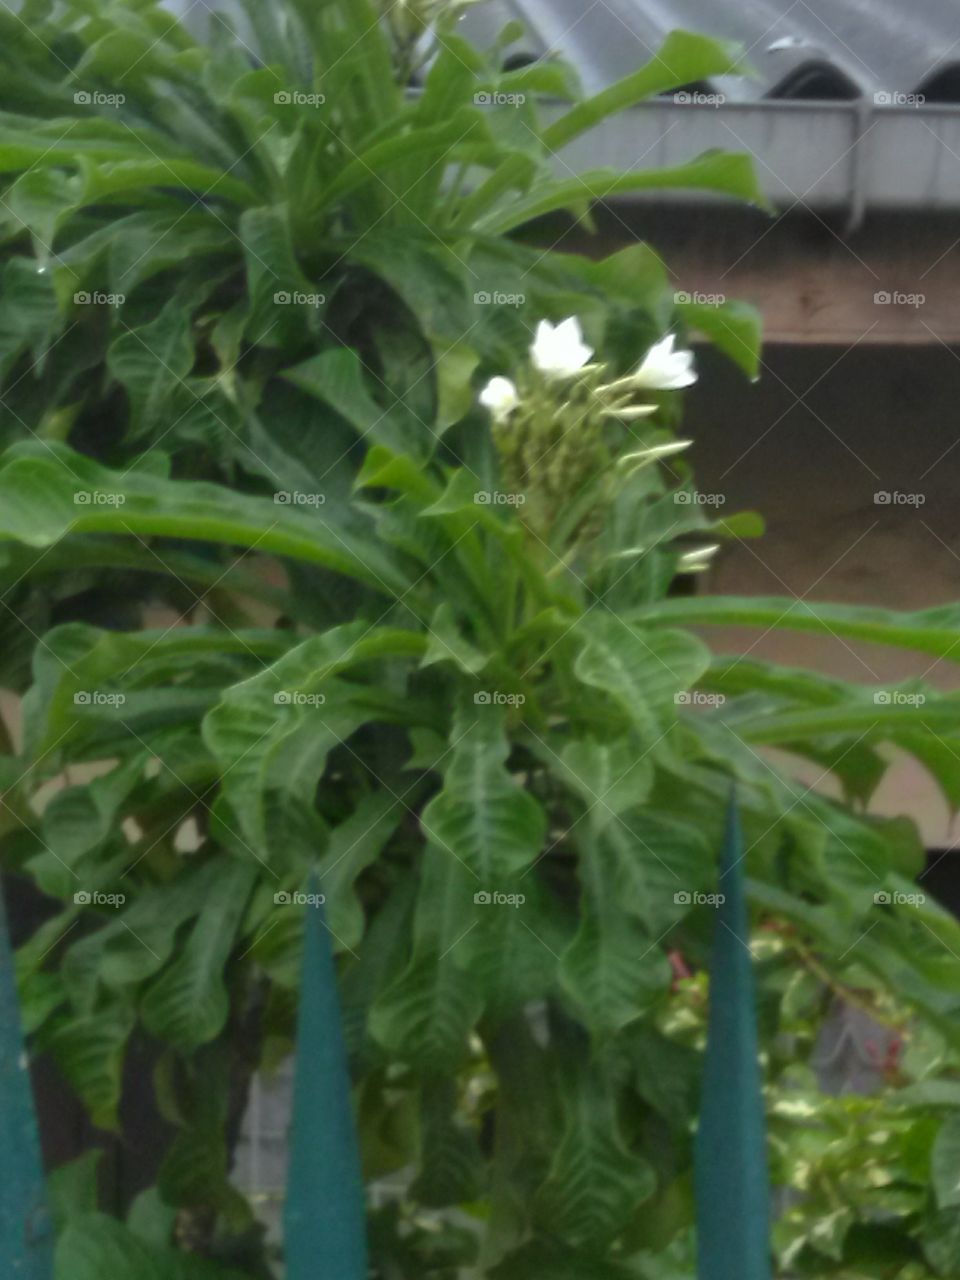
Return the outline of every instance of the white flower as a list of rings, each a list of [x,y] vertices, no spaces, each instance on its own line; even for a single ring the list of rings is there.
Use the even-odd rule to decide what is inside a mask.
[[[510,379],[500,376],[496,376],[489,380],[481,392],[479,397],[480,403],[490,411],[497,422],[504,422],[518,405],[520,401],[516,386]]]
[[[692,385],[698,378],[693,366],[693,353],[688,350],[673,351],[675,335],[669,334],[652,346],[631,380],[635,388],[655,390],[674,390]]]
[[[545,319],[538,324],[534,341],[530,348],[531,361],[539,371],[550,377],[563,377],[575,375],[587,364],[593,354],[593,349],[585,345],[578,317],[572,316],[555,326]]]

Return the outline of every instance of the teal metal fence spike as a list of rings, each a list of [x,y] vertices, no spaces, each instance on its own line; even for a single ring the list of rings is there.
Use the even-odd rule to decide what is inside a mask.
[[[695,1155],[698,1273],[699,1280],[770,1280],[770,1190],[766,1158],[764,1102],[758,1054],[755,991],[745,887],[743,840],[735,797],[731,797],[721,860],[720,892],[725,896],[718,909],[711,965],[708,1034]]]
[[[321,906],[305,908],[303,968],[299,1011],[290,1157],[285,1214],[286,1280],[366,1280],[368,1274],[365,1229],[365,1202],[333,957]],[[309,892],[319,894],[315,882]]]
[[[21,1029],[12,950],[8,933],[3,895],[0,887],[0,1275],[11,1280],[51,1280],[53,1273],[53,1230],[47,1207],[40,1145],[25,1047]]]

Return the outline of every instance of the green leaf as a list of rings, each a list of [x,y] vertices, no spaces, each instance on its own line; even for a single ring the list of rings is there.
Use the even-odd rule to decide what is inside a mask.
[[[285,555],[337,570],[389,591],[391,582],[403,592],[405,579],[372,535],[368,521],[357,515],[326,507],[322,517],[203,482],[168,480],[142,472],[112,472],[60,446],[9,451],[0,475],[0,535],[39,547],[51,545],[71,531],[109,533],[131,536],[155,534],[258,548],[261,552]]]
[[[561,981],[588,1025],[602,1035],[617,1032],[651,1006],[669,983],[670,969],[658,940],[664,931],[664,921],[681,914],[671,900],[667,910],[660,894],[649,900],[648,865],[669,876],[671,894],[688,888],[690,876],[672,870],[657,848],[658,838],[647,826],[642,829],[655,841],[651,844],[617,823],[595,836],[581,830],[578,872],[582,888],[579,929],[561,959]],[[647,921],[652,915],[656,922],[652,930]]]
[[[449,604],[445,602],[438,605],[429,626],[429,641],[420,666],[425,667],[448,661],[465,674],[476,676],[487,664],[490,656],[476,648],[462,633],[453,610]]]
[[[206,201],[212,198],[235,201],[245,206],[256,201],[256,192],[226,171],[202,164],[192,159],[169,156],[161,159],[152,157],[97,163],[86,166],[86,186],[83,192],[84,203],[93,203],[105,197],[159,188],[171,189],[177,187],[196,194]]]
[[[507,884],[506,890],[476,889],[463,867],[452,873],[460,876],[459,931],[447,944],[454,964],[468,972],[478,985],[485,1005],[485,1018],[498,1023],[533,1002],[549,999],[556,991],[561,954],[569,943],[575,926],[568,905],[549,887],[548,876],[539,876],[536,868]],[[432,902],[426,881],[420,910],[430,912]]]
[[[502,707],[474,704],[459,715],[454,732],[454,743],[444,777],[444,788],[425,809],[421,822],[428,837],[476,877],[478,890],[510,892],[515,877],[532,863],[542,849],[546,828],[545,815],[535,798],[521,788],[504,767],[510,747],[504,730]]]
[[[400,108],[400,93],[395,81],[388,39],[369,0],[326,0],[321,7],[309,0],[291,0],[311,37],[319,82],[332,101],[336,101],[351,119],[362,122],[368,128],[392,120]]]
[[[149,1245],[161,1247],[165,1247],[173,1236],[177,1215],[177,1209],[164,1203],[157,1188],[151,1187],[139,1194],[132,1203],[127,1215],[127,1226],[134,1235]]]
[[[302,346],[305,332],[317,324],[317,307],[295,303],[295,295],[322,295],[322,290],[308,279],[299,265],[291,239],[290,229],[282,207],[248,210],[241,216],[239,237],[244,249],[247,269],[247,286],[250,302],[250,311],[246,331],[248,339],[256,345],[283,350],[297,350]]]
[[[378,707],[394,708],[392,700],[372,688],[337,678],[340,674],[356,666],[386,658],[421,657],[425,646],[423,636],[413,631],[373,627],[358,621],[307,639],[261,673],[225,692],[221,703],[204,719],[203,738],[225,772],[225,795],[240,817],[244,832],[262,856],[266,856],[265,800],[273,789],[310,802],[329,752],[348,738],[360,725],[375,717]]]
[[[452,113],[471,97],[478,77],[484,70],[485,61],[469,41],[452,34],[438,32],[437,51],[425,78],[422,93],[417,104],[417,119],[427,125],[436,124],[448,119]]]
[[[277,632],[185,627],[129,633],[106,631],[76,622],[52,629],[35,651],[33,668],[34,682],[24,698],[25,745],[28,753],[40,753],[71,738],[78,740],[95,735],[102,722],[114,717],[120,725],[136,723],[135,705],[143,698],[153,699],[156,707],[183,705],[203,710],[211,696],[202,689],[237,679],[253,664],[259,665],[283,652],[287,643]],[[103,782],[103,802],[109,802],[115,785],[119,787],[125,775],[118,774],[112,783]],[[98,703],[93,695],[122,694],[124,701]],[[123,730],[121,736],[129,740],[129,730]],[[75,842],[76,832],[67,837]]]
[[[918,705],[906,704],[883,704],[853,700],[843,705],[813,710],[788,710],[778,713],[767,710],[752,717],[745,716],[737,721],[736,731],[745,740],[771,744],[793,742],[842,733],[854,735],[865,740],[886,736],[897,730],[937,732],[938,726],[948,733],[957,726],[958,706],[954,699],[943,699]]]
[[[760,376],[762,340],[762,316],[756,307],[738,300],[726,300],[717,305],[685,301],[677,301],[677,309],[686,324],[709,337],[715,346],[743,370],[754,381]]]
[[[108,369],[126,389],[130,400],[133,434],[142,437],[151,434],[159,426],[170,427],[166,415],[179,387],[190,372],[195,359],[188,314],[179,299],[171,299],[153,322],[124,332],[113,344],[108,355]]]
[[[359,944],[364,932],[365,919],[362,907],[353,886],[360,873],[377,858],[412,805],[414,798],[408,789],[398,793],[385,785],[359,800],[348,817],[332,829],[325,852],[316,869],[319,886],[326,899],[325,907],[331,933],[341,946],[352,949]]]
[[[763,207],[767,201],[758,183],[751,158],[743,153],[712,150],[685,164],[665,169],[650,169],[624,174],[614,168],[583,171],[572,179],[539,184],[534,193],[528,197],[509,202],[478,219],[477,229],[486,235],[503,235],[535,219],[559,210],[578,209],[589,201],[604,201],[614,197],[644,190],[705,189]]]
[[[745,70],[742,60],[742,48],[738,44],[676,29],[668,34],[663,44],[649,63],[602,92],[578,104],[543,132],[543,143],[549,150],[556,151],[609,116],[617,114],[643,100],[672,89],[721,75],[741,73]]]
[[[597,1068],[569,1063],[569,1081],[564,1090],[566,1106],[565,1126],[547,1179],[536,1195],[535,1213],[542,1230],[573,1245],[601,1247],[624,1226],[639,1204],[652,1194],[657,1183],[653,1169],[645,1159],[630,1153],[618,1128],[609,1081]]]
[[[45,841],[55,855],[69,865],[73,865],[86,854],[106,840],[112,829],[118,809],[141,777],[147,758],[145,753],[138,753],[105,775],[84,786],[67,787],[53,796],[43,813],[42,828]]]
[[[812,604],[795,598],[761,597],[697,597],[669,597],[632,615],[636,621],[689,626],[723,625],[728,626],[751,626],[763,629],[777,627],[863,640],[915,650],[960,662],[960,606],[952,604],[914,612],[908,612],[872,607],[827,603]]]
[[[55,1269],[56,1280],[101,1280],[108,1275],[111,1280],[243,1280],[240,1273],[222,1268],[211,1262],[168,1248],[159,1248],[147,1244],[114,1219],[102,1214],[89,1214],[71,1221],[57,1242]]]
[[[625,619],[609,614],[588,614],[579,627],[587,641],[575,663],[575,673],[584,683],[610,693],[642,732],[651,734],[656,723],[656,715],[669,706],[672,710],[676,696],[694,686],[709,664],[710,655],[703,643],[688,633],[632,625]]]
[[[21,257],[13,257],[4,266],[0,294],[0,369],[5,375],[21,351],[29,348],[37,360],[53,335],[58,317],[58,306],[50,274],[40,270],[35,262]]]
[[[551,751],[551,764],[570,787],[587,805],[591,822],[595,830],[601,829],[627,810],[636,807],[644,801],[653,783],[653,762],[628,738],[619,738],[607,743],[586,739],[567,742],[558,758]]]
[[[53,253],[53,245],[60,223],[69,210],[76,206],[82,194],[82,184],[78,178],[69,176],[59,169],[37,168],[21,174],[4,195],[4,208],[31,233],[38,262],[45,268],[48,264]]]
[[[114,1002],[98,1012],[81,1014],[59,1014],[43,1034],[41,1044],[49,1051],[88,1109],[92,1122],[100,1128],[113,1129],[117,1128],[124,1053],[135,1019],[133,1009],[118,1002]]]
[[[474,142],[490,142],[490,132],[483,114],[472,107],[460,105],[448,118],[434,125],[426,124],[399,137],[391,137],[376,143],[347,163],[323,193],[321,208],[348,195],[357,188],[373,183],[375,191],[384,186],[402,210],[408,210],[416,221],[429,210],[429,198],[440,184],[444,170],[455,147]],[[420,190],[432,173],[433,182]]]
[[[423,427],[407,419],[407,415],[382,408],[374,401],[366,387],[363,367],[356,352],[349,348],[333,348],[285,371],[282,376],[304,391],[327,404],[349,423],[368,444],[381,444],[398,453],[423,453]]]
[[[49,1174],[48,1181],[52,1215],[58,1233],[62,1232],[69,1221],[76,1216],[96,1212],[98,1197],[98,1169],[104,1153],[99,1149],[93,1149],[58,1167]]]
[[[229,998],[224,979],[224,969],[235,944],[238,930],[256,875],[256,867],[252,860],[247,864],[232,860],[205,903],[189,936],[175,960],[147,990],[141,1006],[141,1015],[145,1026],[154,1035],[184,1052],[190,1052],[213,1039],[221,1030],[228,1016]]]
[[[484,1165],[475,1136],[457,1115],[458,1103],[456,1082],[448,1078],[435,1077],[425,1082],[420,1093],[420,1137],[419,1172],[411,1190],[419,1202],[431,1207],[444,1207],[477,1200],[484,1179]]]
[[[379,997],[371,1010],[370,1025],[373,1036],[387,1049],[426,1071],[436,1073],[454,1069],[466,1056],[468,1037],[483,1007],[478,977],[467,965],[457,965],[457,950],[469,932],[476,882],[464,865],[438,846],[429,843],[424,852],[416,918],[414,953],[403,973]]]
[[[177,930],[198,914],[207,897],[215,893],[225,867],[229,871],[225,858],[221,856],[184,869],[173,883],[139,887],[131,902],[116,913],[116,917],[68,948],[61,966],[64,984],[76,1009],[90,1010],[94,1007],[100,984],[112,989],[114,995],[151,977],[167,963],[177,944]]]
[[[416,958],[375,1004],[371,1013],[371,1033],[393,1055],[425,1071],[452,1071],[458,1067],[467,1053],[468,1038],[482,1010],[482,998],[473,976],[455,964],[449,955],[425,952]]]
[[[622,1264],[598,1260],[596,1249],[572,1250],[543,1240],[529,1243],[510,1255],[489,1272],[490,1280],[528,1280],[533,1275],[539,1280],[646,1280],[646,1275],[631,1264]]]
[[[940,1209],[957,1208],[960,1204],[960,1115],[952,1115],[945,1120],[938,1131],[931,1158],[931,1178],[935,1196]]]

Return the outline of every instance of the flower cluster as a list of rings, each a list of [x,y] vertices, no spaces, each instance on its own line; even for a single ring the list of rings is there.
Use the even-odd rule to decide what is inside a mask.
[[[480,393],[480,403],[490,411],[505,485],[525,494],[522,520],[540,540],[551,542],[554,529],[568,527],[570,510],[585,512],[571,536],[577,542],[594,530],[615,489],[637,470],[685,449],[690,442],[664,439],[663,435],[642,439],[640,449],[622,455],[623,432],[611,434],[611,419],[625,426],[656,412],[657,404],[638,402],[643,393],[684,388],[696,381],[692,352],[675,349],[675,337],[671,333],[653,345],[633,372],[608,382],[608,365],[592,361],[595,353],[585,341],[577,316],[556,325],[541,320],[529,350],[529,365],[518,373],[516,381],[504,376],[491,377]]]
[[[601,397],[612,393],[618,403],[604,405],[608,413],[623,418],[644,416],[654,411],[654,405],[629,405],[625,402],[637,392],[680,389],[690,386],[697,380],[692,353],[687,350],[674,350],[675,335],[669,334],[652,346],[634,373],[597,389]],[[594,352],[585,342],[577,317],[570,317],[556,326],[545,320],[539,323],[529,352],[532,367],[549,380],[569,379],[584,373]],[[509,378],[496,376],[487,383],[480,395],[480,402],[490,410],[496,420],[503,421],[520,405],[520,394],[515,383]]]

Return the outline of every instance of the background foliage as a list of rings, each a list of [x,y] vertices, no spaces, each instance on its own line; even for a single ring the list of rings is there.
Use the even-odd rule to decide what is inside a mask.
[[[960,1275],[956,1054],[960,931],[933,903],[899,905],[924,857],[913,827],[864,814],[891,745],[916,754],[955,805],[960,795],[957,699],[917,687],[927,701],[875,703],[872,690],[750,660],[713,657],[691,626],[783,624],[955,658],[960,608],[909,615],[791,601],[667,595],[707,542],[760,531],[750,514],[709,524],[682,463],[646,466],[586,495],[582,514],[534,532],[515,506],[474,501],[502,489],[501,460],[474,389],[484,377],[522,367],[534,323],[576,314],[612,375],[626,373],[669,327],[697,326],[754,375],[759,331],[749,308],[675,306],[664,268],[646,245],[594,260],[543,248],[529,224],[557,210],[585,218],[592,200],[652,188],[698,187],[757,201],[747,158],[712,152],[672,171],[571,175],[557,155],[572,138],[642,98],[735,69],[737,50],[682,31],[623,84],[583,101],[570,69],[555,61],[502,70],[515,30],[484,53],[457,37],[451,13],[434,13],[429,57],[418,24],[380,23],[368,0],[249,1],[243,42],[221,25],[199,46],[155,3],[33,0],[1,18],[0,375],[3,684],[23,696],[23,731],[2,759],[4,868],[36,885],[48,913],[17,957],[25,1014],[36,1052],[52,1055],[100,1128],[118,1128],[131,1055],[147,1056],[169,1140],[146,1191],[121,1222],[98,1213],[89,1156],[58,1179],[61,1278],[269,1275],[269,1257],[227,1170],[251,1075],[290,1049],[303,914],[284,900],[317,870],[337,951],[367,1179],[389,1178],[369,1222],[378,1277],[671,1278],[691,1274],[690,1156],[703,1023],[715,858],[731,776],[736,778],[746,828],[776,1180],[787,1192],[775,1244],[791,1274],[917,1278]],[[856,1000],[896,1028],[904,1046],[876,1097],[823,1099],[805,1066],[831,1000]],[[608,428],[610,458],[672,441],[679,409],[668,392],[652,418]],[[845,806],[781,778],[761,753],[773,744],[815,761],[843,785]],[[544,461],[529,483],[551,486],[561,512],[582,495],[575,475]],[[693,690],[717,696],[706,712],[676,698]],[[515,308],[475,302],[493,291],[523,297]],[[523,894],[520,908],[475,898]]]

